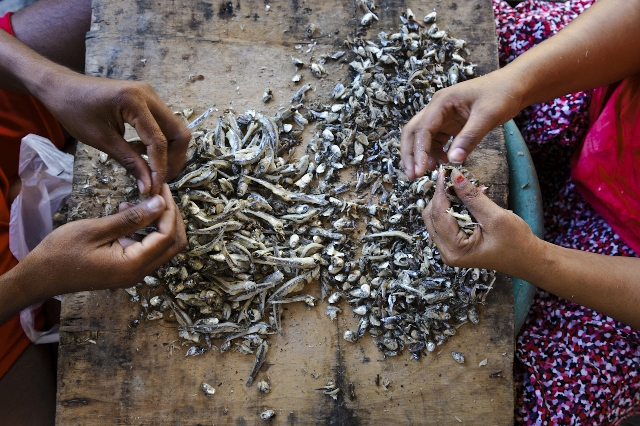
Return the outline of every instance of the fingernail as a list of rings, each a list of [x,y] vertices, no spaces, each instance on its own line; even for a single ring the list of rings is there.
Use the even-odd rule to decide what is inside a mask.
[[[463,162],[465,154],[466,154],[464,150],[460,148],[456,148],[449,152],[448,156],[450,161],[453,162],[457,162],[459,163]]]
[[[142,180],[138,179],[137,182],[138,188],[140,193],[143,194],[145,193],[145,186]]]
[[[162,209],[163,207],[163,202],[162,198],[158,195],[155,195],[146,201],[147,205],[148,208],[152,211],[157,211]]]
[[[463,182],[464,182],[465,178],[463,174],[459,172],[457,172],[457,176],[455,176],[454,181],[455,179],[455,183],[460,184]]]

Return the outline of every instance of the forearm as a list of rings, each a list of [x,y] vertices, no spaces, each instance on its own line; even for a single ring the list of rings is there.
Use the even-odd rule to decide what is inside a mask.
[[[610,84],[640,71],[640,0],[600,0],[554,36],[536,46],[523,54],[498,72],[505,78],[519,82],[520,90],[521,108],[566,94]]]
[[[46,294],[43,292],[46,288],[45,283],[37,283],[28,277],[28,271],[19,264],[17,266],[0,276],[0,325],[23,309],[31,305],[44,300],[49,297],[53,296],[53,294]]]
[[[514,264],[514,270],[506,272],[528,281],[544,290],[612,317],[636,329],[640,329],[640,259],[634,258],[602,255],[564,248],[538,240],[521,253],[521,261]]]
[[[51,87],[51,82],[55,80],[56,76],[72,73],[74,72],[60,65],[56,64],[41,56],[20,41],[5,32],[0,30],[0,88],[31,95],[39,98],[47,89]]]
[[[12,15],[11,20],[15,36],[21,41],[40,55],[56,63],[82,73],[84,72],[85,58],[85,45],[86,33],[90,30],[91,14],[91,0],[39,0],[38,1]]]

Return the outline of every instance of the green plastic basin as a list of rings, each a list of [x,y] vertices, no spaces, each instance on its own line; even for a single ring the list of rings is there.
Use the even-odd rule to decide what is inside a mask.
[[[515,123],[511,120],[503,125],[506,145],[509,174],[509,195],[508,200],[509,208],[526,222],[537,237],[543,238],[544,231],[542,201],[541,194],[536,172],[528,149]],[[534,298],[536,287],[527,282],[516,277],[512,277],[514,292],[514,327],[516,336],[524,322]]]

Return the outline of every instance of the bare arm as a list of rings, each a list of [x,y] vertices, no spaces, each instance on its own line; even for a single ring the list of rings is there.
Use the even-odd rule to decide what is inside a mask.
[[[437,161],[462,162],[490,130],[514,117],[521,109],[531,104],[555,98],[565,94],[610,84],[640,71],[640,0],[600,0],[557,34],[528,51],[503,68],[481,77],[461,83],[437,92],[429,105],[414,117],[403,129],[401,151],[405,172],[410,179],[423,175],[427,169],[435,169]],[[443,153],[442,148],[451,136],[456,136],[448,153]]]
[[[461,230],[453,217],[445,212],[451,206],[444,193],[442,178],[438,180],[436,191],[432,201],[422,214],[430,234],[439,249],[445,263],[455,266],[468,267],[480,267],[494,269],[523,279],[556,295],[598,311],[635,328],[640,330],[640,259],[602,255],[564,248],[538,239],[531,231],[526,223],[512,212],[502,209],[490,200],[458,172],[454,171],[452,176],[456,193],[481,225],[470,237]]]
[[[556,35],[527,51],[509,65],[522,84],[523,88],[521,108],[566,94],[602,86],[613,83],[640,71],[640,0],[600,0],[579,16]]]

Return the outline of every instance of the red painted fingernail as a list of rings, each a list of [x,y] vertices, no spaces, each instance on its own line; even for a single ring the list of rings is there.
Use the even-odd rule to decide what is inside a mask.
[[[459,175],[455,177],[455,182],[459,184],[463,182],[465,179],[465,178],[461,172]]]

